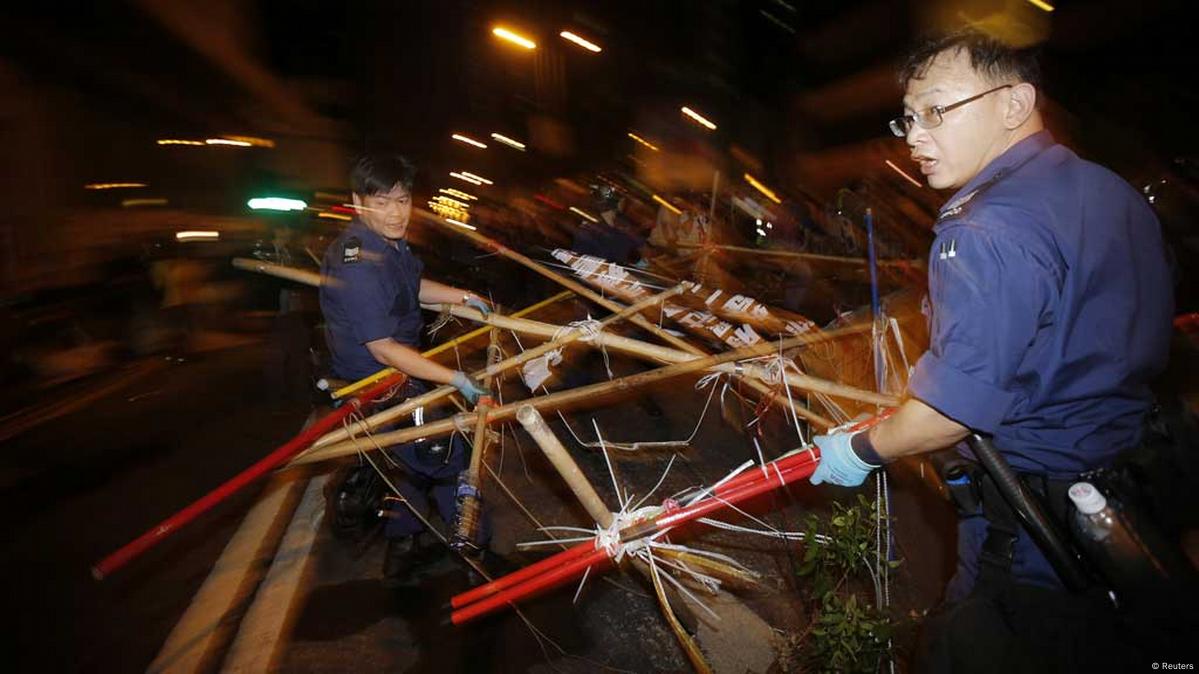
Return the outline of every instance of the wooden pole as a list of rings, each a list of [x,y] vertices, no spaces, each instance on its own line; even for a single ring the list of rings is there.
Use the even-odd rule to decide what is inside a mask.
[[[674,364],[612,380],[536,397],[494,408],[489,412],[489,421],[493,423],[512,419],[521,405],[531,405],[540,411],[557,409],[574,405],[594,405],[608,395],[627,394],[645,386],[738,360],[762,355],[762,348],[791,348],[804,342],[806,337],[801,336],[770,345],[762,344]],[[479,417],[473,413],[462,413],[453,418],[441,420],[420,426],[374,435],[375,441],[382,447],[410,441],[422,437],[437,437],[451,433],[461,424],[465,427],[475,424]],[[292,461],[292,465],[325,460],[358,452],[362,447],[356,442],[343,442],[312,449]],[[831,421],[821,419],[818,423],[827,428],[835,426]]]
[[[519,253],[480,233],[450,224],[443,219],[423,209],[414,208],[413,212],[424,217],[445,229],[470,240],[483,249],[497,253],[562,286],[596,303],[614,313],[621,311],[620,305],[600,295],[584,285],[551,271],[541,264]],[[635,315],[629,318],[636,325],[644,329],[677,348],[698,355],[705,355],[702,350],[688,342],[672,335],[640,315]]]
[[[265,274],[319,288],[321,284],[321,275],[317,272],[271,263],[249,258],[234,258],[232,262],[233,266],[239,269]]]
[[[471,459],[467,471],[460,479],[458,507],[454,531],[450,543],[451,547],[463,552],[474,552],[478,550],[477,544],[482,508],[480,492],[481,482],[481,466],[490,441],[488,426],[488,415],[495,401],[488,395],[480,398],[475,407],[476,420],[473,437]],[[489,367],[498,362],[500,353],[499,342],[499,330],[491,327],[488,351],[488,363]],[[494,375],[485,375],[482,382],[483,388],[491,390],[495,380]]]
[[[730,245],[710,244],[682,244],[677,244],[677,248],[711,250],[718,250],[764,256],[781,257],[848,264],[859,266],[868,266],[866,259],[792,251],[761,249]],[[921,266],[925,263],[919,259],[908,260],[902,259],[895,259],[891,260],[878,260],[878,266]]]
[[[614,516],[566,449],[550,429],[539,412],[532,405],[521,405],[517,412],[518,420],[550,461],[587,512],[600,527],[606,529],[612,526]],[[688,627],[694,629],[696,617],[676,590],[672,587],[659,598],[662,602],[669,605],[673,611],[682,614],[688,623]],[[634,557],[634,566],[643,576],[652,581],[649,566],[643,561]]]
[[[428,358],[460,345],[489,332],[490,328],[484,326],[426,350],[421,355]],[[331,398],[338,399],[352,394],[361,388],[395,371],[394,369],[389,367],[381,370],[363,379],[341,388],[331,393]],[[536,311],[573,295],[571,291],[565,291],[529,306],[511,314],[512,317],[520,317]]]
[[[895,397],[803,374],[786,373],[784,380],[791,387],[882,406],[895,406],[899,400]],[[697,356],[684,352],[608,333],[600,333],[593,342],[613,350],[656,362],[673,364],[697,360]],[[737,351],[752,350],[753,355],[744,357],[749,358],[769,355],[800,346],[817,344],[871,330],[871,325],[862,324],[822,332],[816,335],[800,335],[780,341],[763,342]],[[525,319],[514,320],[496,315],[485,317],[476,310],[465,307],[451,306],[450,310],[453,315],[536,336],[552,336],[560,327]],[[769,379],[763,366],[748,364],[738,368],[729,363],[713,368],[731,374],[741,373],[760,381]]]
[[[403,416],[415,409],[438,402],[455,391],[454,387],[446,385],[377,413],[362,422],[355,422],[352,427],[334,430],[313,445],[319,447],[349,438],[352,433],[372,430]],[[474,377],[492,376],[511,369],[551,351],[565,346],[587,336],[588,332],[581,329],[570,329],[558,338],[472,373]],[[681,292],[682,284],[632,305],[600,321],[601,329]],[[524,324],[511,322],[521,320],[503,316],[493,312],[490,320],[483,320],[492,328]],[[563,327],[529,321],[530,325],[545,326],[543,331],[534,334],[551,337],[563,331]],[[485,318],[479,311],[471,309],[472,315],[481,319]],[[597,338],[604,338],[607,333],[599,332]],[[443,305],[431,305],[438,308]]]
[[[605,529],[611,526],[613,519],[613,514],[605,504],[569,453],[550,429],[537,409],[530,405],[521,405],[516,414],[518,420],[541,449],[585,509],[595,522]]]

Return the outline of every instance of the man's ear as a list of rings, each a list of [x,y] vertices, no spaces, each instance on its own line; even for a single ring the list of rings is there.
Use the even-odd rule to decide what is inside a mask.
[[[1009,91],[1008,102],[1004,116],[1005,127],[1009,129],[1015,129],[1023,125],[1036,110],[1037,98],[1037,90],[1033,85],[1026,83],[1014,84]]]

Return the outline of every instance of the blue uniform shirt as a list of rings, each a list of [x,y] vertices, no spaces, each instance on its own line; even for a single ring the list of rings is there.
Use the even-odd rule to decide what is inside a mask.
[[[357,381],[384,368],[368,351],[364,344],[390,336],[403,345],[418,346],[423,325],[419,299],[419,293],[423,264],[412,252],[405,241],[389,242],[356,219],[327,249],[322,265],[321,309],[325,320],[327,340],[332,356],[332,370],[335,377]]]
[[[1063,478],[1110,463],[1116,453],[1139,442],[1142,420],[1150,404],[1149,382],[1166,364],[1173,306],[1171,281],[1158,220],[1140,195],[1120,177],[1056,144],[1048,132],[1040,132],[1018,143],[986,167],[948,202],[937,222],[929,263],[930,347],[916,365],[908,386],[910,393],[959,423],[989,435],[1015,469]]]

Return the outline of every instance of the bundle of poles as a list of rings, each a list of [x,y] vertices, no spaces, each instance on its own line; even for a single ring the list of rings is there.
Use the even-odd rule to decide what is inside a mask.
[[[453,597],[451,601],[451,623],[461,625],[516,603],[529,599],[579,578],[590,571],[603,570],[623,555],[622,548],[646,539],[658,538],[689,523],[712,515],[810,476],[819,461],[819,450],[814,444],[791,452],[756,469],[749,469],[700,492],[701,497],[685,505],[669,500],[662,504],[658,514],[578,544],[517,571]],[[849,432],[863,431],[888,416],[882,414],[849,428]]]
[[[487,250],[495,252],[563,286],[567,291],[527,309],[523,314],[574,294],[613,312],[597,326],[601,328],[626,319],[671,345],[662,346],[603,332],[554,325],[495,313],[486,316],[467,307],[431,305],[426,307],[485,324],[482,328],[453,341],[453,345],[498,328],[550,339],[546,343],[472,373],[476,377],[491,377],[576,341],[585,341],[589,346],[624,352],[665,366],[617,379],[540,396],[516,403],[480,409],[421,426],[373,435],[374,442],[381,448],[414,440],[448,435],[461,428],[474,428],[477,445],[484,449],[487,426],[512,419],[520,405],[528,404],[539,410],[555,410],[571,406],[595,405],[613,393],[627,393],[651,384],[692,373],[720,372],[743,381],[749,389],[772,399],[772,403],[818,427],[831,429],[835,424],[788,397],[774,396],[771,388],[776,384],[879,406],[895,406],[898,401],[894,397],[798,373],[780,371],[772,375],[766,368],[742,361],[869,330],[868,325],[765,342],[712,355],[645,318],[641,313],[684,291],[684,283],[624,307],[479,233],[458,227],[419,209],[417,214]],[[277,468],[327,460],[364,451],[354,435],[375,430],[420,407],[442,401],[456,390],[445,385],[353,423],[344,423],[348,416],[405,379],[402,374],[387,369],[335,392],[343,396],[358,390],[357,396],[232,479],[100,561],[92,569],[97,579],[107,576],[239,490]],[[256,260],[235,259],[234,266],[318,287],[322,281],[319,273]]]

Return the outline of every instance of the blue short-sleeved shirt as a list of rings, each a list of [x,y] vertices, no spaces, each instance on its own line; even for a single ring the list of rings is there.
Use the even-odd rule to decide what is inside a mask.
[[[992,436],[996,445],[1016,469],[1063,478],[1110,463],[1116,453],[1139,442],[1142,420],[1150,404],[1149,380],[1163,369],[1167,356],[1173,306],[1172,285],[1158,220],[1140,195],[1120,177],[1056,144],[1048,132],[1040,132],[1018,143],[996,159],[949,201],[938,219],[929,263],[930,347],[916,365],[909,384],[910,393],[959,423]]]
[[[335,377],[356,381],[384,368],[367,350],[365,343],[389,337],[404,345],[417,347],[423,326],[419,298],[423,264],[412,252],[405,241],[390,242],[369,229],[356,219],[326,250],[322,266],[321,309],[325,320],[327,341],[332,355],[332,371]]]

